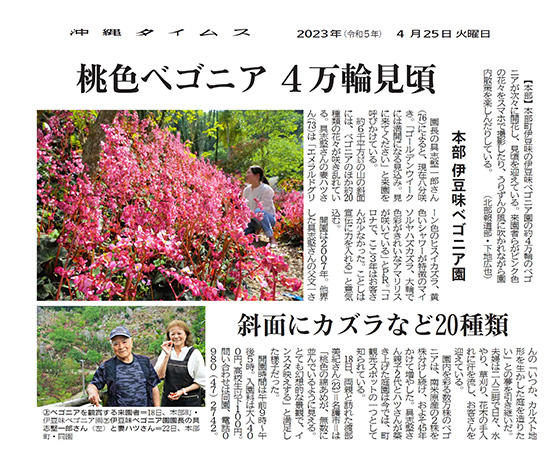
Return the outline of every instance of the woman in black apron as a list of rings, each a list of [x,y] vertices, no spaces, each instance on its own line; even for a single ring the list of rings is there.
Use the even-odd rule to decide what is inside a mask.
[[[201,353],[193,347],[192,334],[189,328],[183,321],[174,320],[167,327],[167,340],[161,345],[162,350],[155,367],[158,376],[164,380],[164,386],[161,406],[175,407],[194,406],[201,406],[201,390],[205,381],[204,362]]]

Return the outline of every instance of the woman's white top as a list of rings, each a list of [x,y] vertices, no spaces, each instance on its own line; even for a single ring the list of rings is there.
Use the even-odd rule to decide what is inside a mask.
[[[200,387],[205,388],[206,378],[204,361],[202,355],[199,350],[195,348],[189,359],[187,366],[188,371],[195,383],[197,383]],[[171,351],[170,360],[180,361],[184,360],[190,348],[191,347],[183,347],[178,355],[174,348]],[[156,373],[161,364],[162,365],[165,358],[165,353],[162,349],[155,366]]]
[[[273,199],[274,195],[274,191],[268,184],[262,183],[259,186],[253,189],[250,185],[246,186],[243,192],[243,196],[247,199],[249,208],[251,212],[255,212],[256,208],[258,207],[257,200],[261,203],[263,211],[267,212],[275,216],[275,209]]]

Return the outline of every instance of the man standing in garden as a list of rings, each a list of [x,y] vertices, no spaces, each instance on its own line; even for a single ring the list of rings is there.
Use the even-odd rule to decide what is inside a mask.
[[[106,384],[108,393],[108,407],[143,407],[160,406],[160,400],[158,386],[160,380],[150,362],[148,357],[132,353],[133,340],[129,331],[125,327],[119,326],[111,331],[110,338],[113,351],[115,356],[101,364],[95,373],[91,383],[87,386],[88,399],[94,406],[100,406],[100,392]]]

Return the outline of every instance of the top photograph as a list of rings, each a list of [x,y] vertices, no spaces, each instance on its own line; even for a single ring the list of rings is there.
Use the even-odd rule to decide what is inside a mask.
[[[37,300],[42,301],[138,301],[303,300],[303,243],[304,215],[303,112],[298,110],[128,110],[37,111]]]

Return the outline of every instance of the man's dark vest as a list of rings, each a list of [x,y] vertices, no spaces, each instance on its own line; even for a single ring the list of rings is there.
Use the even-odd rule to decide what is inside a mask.
[[[116,407],[117,400],[116,385],[116,367],[117,357],[115,356],[105,362],[104,367],[104,375],[106,380],[108,393],[108,407]],[[150,359],[146,356],[133,354],[134,359],[138,361],[145,377],[148,406],[153,406],[153,395],[152,388],[147,384],[150,379],[151,366]]]

